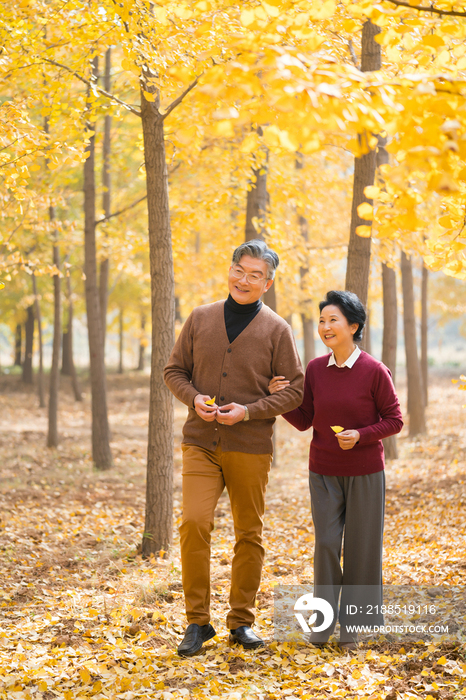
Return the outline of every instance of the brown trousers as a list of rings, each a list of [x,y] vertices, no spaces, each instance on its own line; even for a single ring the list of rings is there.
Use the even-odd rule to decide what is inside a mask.
[[[236,541],[232,564],[230,598],[230,610],[227,617],[227,628],[232,629],[245,625],[251,626],[255,618],[254,611],[256,594],[259,588],[264,556],[262,541],[263,518],[265,505],[265,494],[272,456],[268,454],[250,454],[238,452],[223,452],[220,444],[214,452],[192,444],[183,446],[183,515],[180,531],[182,578],[188,623],[207,624],[210,619],[210,551],[211,535],[214,525],[214,512],[219,498],[226,486],[229,495],[234,524]]]

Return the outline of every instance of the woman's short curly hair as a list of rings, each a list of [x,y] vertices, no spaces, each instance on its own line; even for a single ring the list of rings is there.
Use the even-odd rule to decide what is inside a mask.
[[[328,291],[325,299],[319,303],[320,313],[327,305],[333,305],[338,307],[345,317],[350,325],[357,323],[358,327],[353,337],[356,342],[362,340],[362,333],[366,320],[366,312],[362,303],[356,294],[348,291]]]

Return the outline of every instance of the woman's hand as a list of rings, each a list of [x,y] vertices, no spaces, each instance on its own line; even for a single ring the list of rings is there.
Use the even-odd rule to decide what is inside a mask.
[[[360,438],[360,433],[356,430],[346,430],[336,434],[336,438],[338,439],[340,448],[344,450],[348,450],[353,448]]]
[[[290,382],[286,380],[284,376],[276,376],[271,379],[269,383],[268,388],[270,394],[276,393],[289,386]]]

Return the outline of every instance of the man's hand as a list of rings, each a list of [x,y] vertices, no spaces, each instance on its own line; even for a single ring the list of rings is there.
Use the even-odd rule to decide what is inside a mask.
[[[228,425],[232,425],[243,420],[245,415],[245,406],[233,402],[226,405],[218,408],[216,417],[217,421],[221,424]]]
[[[346,430],[339,433],[334,436],[338,439],[341,449],[346,450],[352,449],[357,442],[358,442],[360,438],[360,433],[356,430]]]
[[[213,422],[216,418],[218,407],[216,404],[210,405],[206,405],[204,402],[212,399],[209,395],[205,395],[197,394],[194,400],[194,408],[196,412],[203,420],[207,422]]]

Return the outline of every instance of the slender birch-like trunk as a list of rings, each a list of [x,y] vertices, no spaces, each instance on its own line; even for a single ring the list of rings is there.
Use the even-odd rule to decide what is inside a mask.
[[[160,93],[150,82],[150,76],[143,75],[141,94],[141,109],[147,189],[148,219],[151,279],[152,336],[148,450],[145,525],[142,546],[142,556],[161,555],[172,545],[173,531],[173,474],[174,406],[173,397],[163,381],[163,369],[167,362],[174,344],[175,306],[174,275],[168,189],[168,175],[166,162],[163,119],[160,113]],[[154,94],[155,101],[150,102],[145,98],[144,91]]]
[[[253,170],[253,174],[247,194],[246,211],[245,236],[245,241],[256,239],[264,240],[264,234],[266,229],[267,209],[269,201],[269,196],[267,188],[267,165],[265,164],[261,168]],[[268,291],[262,297],[263,302],[269,306],[273,311],[277,312],[277,302],[275,282]],[[259,225],[259,231],[254,227],[253,218],[257,218]]]
[[[110,435],[107,406],[107,392],[100,304],[97,280],[95,196],[95,124],[87,124],[91,134],[86,150],[87,156],[84,165],[84,219],[85,286],[89,344],[92,410],[92,454],[94,463],[97,469],[104,470],[113,466],[113,462],[110,447]],[[97,80],[97,60],[94,58],[94,80]]]
[[[406,361],[408,396],[409,432],[410,438],[426,431],[425,416],[425,406],[420,365],[418,355],[416,335],[416,323],[414,299],[414,291],[412,267],[412,262],[402,250],[401,257],[401,263],[403,298],[403,315]]]
[[[53,275],[54,293],[54,322],[53,339],[52,360],[50,372],[48,423],[48,428],[47,447],[56,447],[58,444],[58,399],[60,370],[61,330],[61,316],[62,312],[61,305],[61,280],[59,272],[60,266],[58,242],[58,233],[55,227],[54,237],[53,254],[53,262],[57,272]],[[55,218],[55,210],[53,206],[49,206],[49,218],[53,225]]]
[[[139,344],[139,354],[137,370],[139,371],[143,371],[145,367],[145,334],[146,318],[145,313],[141,313],[141,336]]]
[[[383,311],[382,362],[390,369],[394,383],[396,379],[397,334],[398,311],[397,306],[396,274],[395,270],[382,262]],[[385,455],[388,459],[397,459],[398,455],[397,440],[395,435],[383,440]]]
[[[124,341],[124,314],[123,309],[120,309],[119,314],[119,359],[118,374],[124,374],[123,363]]]
[[[62,334],[62,353],[61,374],[65,376],[71,376],[71,370],[69,362],[70,354],[70,341],[69,326],[69,322],[68,322]]]
[[[306,368],[310,360],[314,359],[316,355],[315,345],[314,328],[314,322],[312,317],[310,318],[306,317],[303,312],[301,315],[303,334],[304,348],[304,364]]]
[[[421,372],[424,395],[424,402],[427,407],[428,403],[428,270],[423,263],[422,270],[421,299]]]
[[[78,378],[74,361],[73,346],[73,305],[71,283],[71,278],[69,273],[66,279],[66,290],[68,310],[68,336],[69,340],[68,349],[68,363],[74,396],[76,401],[82,401],[82,394]]]
[[[103,162],[102,173],[103,197],[102,204],[105,217],[109,217],[111,213],[111,171],[110,167],[111,147],[111,126],[112,120],[111,116],[107,114],[104,119],[103,150]],[[104,361],[105,363],[105,353],[107,322],[109,271],[109,257],[104,257],[100,264],[99,287],[99,294],[101,317],[101,323],[103,338]],[[110,94],[111,88],[111,48],[107,48],[105,56],[104,90]]]
[[[360,217],[357,211],[359,205],[366,202],[372,205],[373,201],[364,194],[365,188],[374,184],[376,165],[376,149],[370,149],[367,141],[370,135],[366,133],[361,138],[366,140],[364,146],[368,149],[366,153],[360,157],[355,158],[353,185],[353,194],[346,278],[346,289],[357,294],[363,305],[367,307],[371,253],[371,237],[362,237],[356,234],[356,228],[361,225],[370,226],[371,222]],[[362,34],[361,69],[363,72],[381,70],[381,46],[374,39],[381,30],[368,19],[363,25]],[[361,344],[364,348],[365,343],[364,338]]]
[[[309,299],[302,304],[301,320],[302,324],[304,352],[304,366],[306,367],[310,360],[315,358],[315,347],[314,328],[313,311],[312,306],[313,300]],[[307,244],[309,240],[309,226],[307,218],[302,214],[297,214],[299,231]],[[305,280],[309,273],[309,265],[307,263],[300,266],[301,289],[304,289]],[[298,154],[295,161],[295,166],[296,170],[302,170],[304,163],[304,158],[302,154]]]
[[[34,306],[38,329],[39,353],[38,389],[39,403],[40,408],[45,408],[46,405],[45,400],[43,367],[43,342],[42,329],[40,305],[38,295],[35,273],[33,273],[32,278],[33,292],[35,297]]]
[[[33,368],[32,364],[33,358],[34,328],[35,324],[34,305],[32,305],[27,308],[27,317],[25,325],[25,353],[23,365],[22,381],[27,384],[33,384]]]
[[[15,337],[14,366],[22,367],[22,327],[21,323],[16,325]]]

